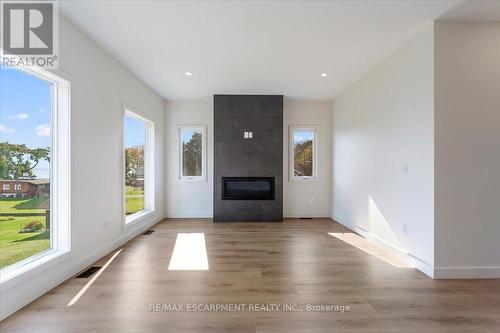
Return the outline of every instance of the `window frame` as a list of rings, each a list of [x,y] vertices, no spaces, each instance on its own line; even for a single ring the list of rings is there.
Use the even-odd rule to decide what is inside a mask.
[[[320,126],[314,125],[290,125],[289,128],[289,178],[289,182],[313,182],[318,180],[318,157],[319,135]],[[312,172],[313,172],[312,176],[294,176],[294,133],[298,131],[313,131],[313,157],[312,161],[313,163]]]
[[[3,184],[3,191],[10,191],[10,184]]]
[[[177,130],[178,164],[178,181],[183,182],[207,182],[207,139],[206,135],[207,131],[207,124],[177,124]],[[183,176],[183,160],[182,137],[182,131],[186,129],[200,130],[202,137],[202,169],[201,176]]]
[[[49,174],[50,184],[50,248],[45,250],[0,269],[0,285],[70,252],[71,248],[71,134],[71,85],[69,80],[61,76],[59,72],[53,72],[37,67],[15,66],[10,68],[45,81],[51,84],[51,136],[52,144],[50,154],[51,165]]]
[[[122,200],[123,226],[126,227],[139,223],[155,212],[155,188],[154,184],[155,166],[154,150],[155,126],[154,121],[147,118],[136,108],[126,103],[122,103],[122,143],[121,147],[122,151]],[[125,127],[125,120],[127,116],[143,122],[145,126],[144,167],[144,209],[135,213],[128,215],[126,213],[126,200],[125,153],[125,138],[126,134]]]

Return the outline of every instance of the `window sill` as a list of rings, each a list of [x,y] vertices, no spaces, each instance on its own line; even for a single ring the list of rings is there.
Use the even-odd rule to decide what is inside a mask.
[[[51,261],[69,252],[69,250],[65,250],[49,249],[13,264],[4,268],[0,270],[0,284],[1,284],[19,276],[38,267]]]
[[[146,219],[154,214],[154,210],[143,210],[127,216],[125,218],[125,222],[124,226],[127,228],[137,224],[144,221]]]
[[[202,183],[207,182],[207,181],[206,177],[202,177],[204,176],[200,177],[187,177],[179,178],[178,180],[179,182],[198,183]]]
[[[292,177],[290,182],[297,183],[312,182],[316,182],[318,181],[317,177]]]

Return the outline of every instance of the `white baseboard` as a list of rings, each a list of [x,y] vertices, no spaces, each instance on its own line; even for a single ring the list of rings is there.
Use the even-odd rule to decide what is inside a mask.
[[[437,279],[479,279],[496,278],[500,278],[500,267],[436,267],[434,271],[434,277]]]
[[[302,211],[284,211],[283,215],[285,219],[286,218],[330,218],[330,212],[327,210],[323,211],[319,210],[307,210]]]
[[[407,256],[415,268],[433,279],[477,279],[500,278],[500,267],[434,267],[400,248],[389,243],[370,233],[365,230],[334,217],[334,220],[351,230],[365,237],[376,241],[381,245],[386,246]]]
[[[28,272],[25,276],[20,276],[8,281],[1,286],[0,311],[0,320],[4,319],[44,294],[56,287],[96,261],[140,234],[163,219],[158,217],[148,222],[129,228],[121,237],[109,244],[91,253],[85,257],[75,262],[68,260],[71,252]],[[43,273],[44,279],[38,278]]]
[[[284,211],[284,218],[297,218],[304,217],[308,218],[312,217],[317,218],[330,218],[330,211],[321,211],[313,210],[311,211]],[[188,219],[203,218],[213,218],[213,214],[212,211],[200,212],[191,212],[175,211],[171,211],[166,213],[166,218],[184,218]]]
[[[166,216],[167,219],[209,219],[213,218],[213,211],[197,211],[193,212],[177,211],[167,211]],[[283,218],[287,218],[314,217],[323,218],[327,217],[330,218],[330,211],[326,210],[325,211],[311,210],[303,210],[299,211],[283,211]]]
[[[431,278],[435,279],[435,271],[433,266],[416,257],[409,253],[407,253],[407,255],[411,262],[413,266],[421,272],[430,277]]]
[[[364,237],[369,239],[375,241],[386,248],[390,250],[396,251],[403,255],[407,257],[414,267],[426,275],[432,278],[435,278],[435,274],[434,267],[417,257],[407,252],[403,249],[380,238],[363,229],[351,224],[346,222],[341,219],[334,217],[332,217],[333,220],[341,224],[347,228],[359,234]]]
[[[212,211],[208,211],[202,212],[204,211],[196,212],[190,212],[176,211],[178,212],[172,211],[168,212],[167,210],[166,217],[167,218],[184,218],[188,219],[193,218],[191,219],[198,218],[213,218],[213,214]]]

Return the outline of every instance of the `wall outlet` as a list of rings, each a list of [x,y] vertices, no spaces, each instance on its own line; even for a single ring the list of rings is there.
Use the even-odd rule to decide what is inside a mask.
[[[403,223],[402,226],[402,231],[405,236],[409,235],[408,234],[408,227],[406,223]]]
[[[404,173],[407,174],[409,173],[409,167],[408,163],[404,163],[402,167]]]

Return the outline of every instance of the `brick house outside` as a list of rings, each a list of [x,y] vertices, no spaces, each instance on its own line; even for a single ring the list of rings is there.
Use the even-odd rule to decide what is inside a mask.
[[[30,197],[45,196],[49,196],[50,190],[50,186],[49,179],[45,179],[15,180],[8,180],[0,179],[0,197]]]

